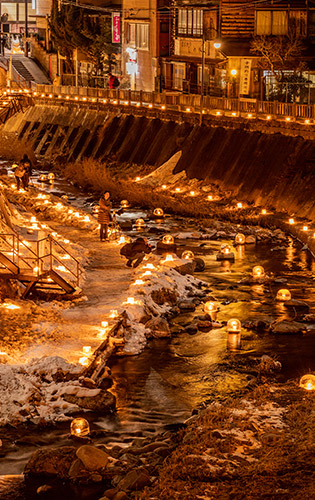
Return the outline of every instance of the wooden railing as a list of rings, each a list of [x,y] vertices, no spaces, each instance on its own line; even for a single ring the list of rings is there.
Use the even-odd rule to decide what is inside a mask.
[[[162,110],[174,110],[186,113],[209,114],[223,114],[235,116],[241,116],[251,118],[255,116],[270,119],[287,119],[306,121],[315,119],[315,105],[292,103],[286,103],[275,101],[261,101],[254,99],[204,96],[201,103],[201,96],[197,94],[184,94],[177,92],[165,92],[161,93],[116,89],[102,89],[87,87],[37,85],[33,89],[33,95],[42,98],[75,101],[82,103],[90,103],[122,105],[153,108]]]

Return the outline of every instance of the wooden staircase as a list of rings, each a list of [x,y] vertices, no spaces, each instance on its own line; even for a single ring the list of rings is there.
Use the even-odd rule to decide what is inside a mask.
[[[13,234],[0,234],[0,279],[15,280],[19,282],[23,285],[24,289],[22,296],[24,299],[37,292],[44,292],[47,294],[63,294],[68,296],[73,294],[79,285],[81,270],[78,262],[60,243],[50,236],[44,238],[36,241],[25,241],[19,235]],[[63,259],[65,256],[67,260],[67,265]],[[63,273],[67,277],[62,277]]]

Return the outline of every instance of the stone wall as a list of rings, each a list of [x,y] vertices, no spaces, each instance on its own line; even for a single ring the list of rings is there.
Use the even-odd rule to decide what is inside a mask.
[[[185,170],[189,177],[206,179],[232,191],[241,200],[246,200],[311,218],[315,215],[314,193],[315,189],[315,147],[312,138],[314,127],[300,126],[302,137],[296,124],[290,131],[287,124],[271,123],[259,125],[259,120],[247,121],[226,119],[220,122],[210,118],[201,126],[192,118],[184,119],[170,115],[161,116],[148,110],[144,113],[140,110],[135,116],[135,111],[127,108],[104,107],[97,104],[86,107],[73,103],[47,104],[39,100],[33,107],[9,120],[5,126],[6,131],[14,132],[27,141],[33,141],[36,154],[48,160],[61,156],[65,161],[90,157],[105,161],[109,157],[119,161],[159,166],[180,149],[184,151],[175,171]]]

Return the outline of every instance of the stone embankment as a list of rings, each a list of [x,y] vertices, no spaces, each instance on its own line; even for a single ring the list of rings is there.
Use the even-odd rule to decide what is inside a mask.
[[[57,102],[57,100],[45,101],[37,99],[27,111],[12,118],[5,125],[4,132],[17,134],[20,139],[33,142],[36,154],[49,162],[59,157],[67,161],[79,160],[88,157],[105,161],[109,158],[122,163],[146,164],[158,167],[166,161],[178,150],[182,150],[183,154],[174,172],[185,170],[188,176],[218,184],[223,190],[231,190],[235,197],[300,216],[312,218],[315,212],[314,195],[315,180],[314,171],[315,165],[314,126],[298,123],[214,116],[206,118],[200,127],[195,116],[171,113],[163,114],[154,110],[137,110],[121,106],[92,104]]]

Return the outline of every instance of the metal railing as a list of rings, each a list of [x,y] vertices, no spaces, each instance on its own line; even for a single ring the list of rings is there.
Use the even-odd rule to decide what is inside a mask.
[[[139,107],[144,106],[157,108],[163,110],[172,110],[202,114],[228,114],[232,115],[234,113],[238,116],[252,117],[253,115],[272,118],[288,118],[306,120],[315,120],[315,104],[310,105],[306,104],[291,103],[287,103],[275,101],[260,101],[256,99],[218,97],[212,96],[203,96],[202,104],[200,94],[185,94],[178,92],[163,92],[161,93],[153,92],[117,89],[104,89],[87,87],[36,85],[36,92],[32,95],[44,98],[82,102],[88,103],[130,105]]]
[[[60,272],[69,274],[70,280],[79,286],[81,271],[78,260],[69,253],[66,248],[57,241],[50,235],[42,239],[33,241],[21,239],[19,235],[8,233],[9,234],[2,233],[0,236],[0,252],[4,254],[10,261],[18,267],[21,274],[26,273],[30,273],[34,276],[38,277],[43,273],[50,271]],[[66,257],[67,263],[61,257],[56,249],[61,250]]]

